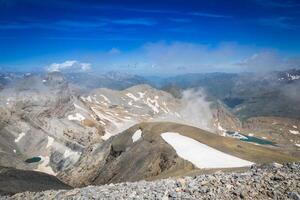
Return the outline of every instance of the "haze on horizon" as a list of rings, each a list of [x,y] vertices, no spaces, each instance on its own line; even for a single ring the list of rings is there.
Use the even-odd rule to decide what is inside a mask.
[[[187,1],[173,0],[143,2],[135,0],[125,1],[102,1],[90,0],[82,2],[78,0],[47,1],[27,0],[0,0],[0,71],[81,71],[99,72],[115,71],[146,75],[169,75],[187,73],[210,72],[263,72],[277,70],[300,69],[300,2],[295,0],[250,0],[240,1],[236,0],[224,1],[218,0],[208,1],[191,0]]]

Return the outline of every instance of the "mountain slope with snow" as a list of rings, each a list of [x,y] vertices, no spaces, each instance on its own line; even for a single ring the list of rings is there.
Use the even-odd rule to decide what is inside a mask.
[[[138,85],[122,90],[116,90],[101,88],[84,92],[74,85],[69,83],[61,73],[55,72],[45,76],[35,75],[27,75],[17,80],[15,85],[3,88],[0,93],[0,165],[21,169],[32,170],[48,173],[73,186],[79,186],[93,184],[102,184],[111,182],[130,181],[145,179],[155,179],[202,170],[200,165],[176,152],[176,149],[161,137],[161,133],[174,132],[207,146],[203,150],[214,153],[217,157],[221,155],[230,158],[234,157],[236,162],[239,159],[255,163],[276,161],[280,162],[293,160],[298,154],[293,153],[289,156],[284,154],[285,150],[280,144],[265,148],[263,143],[254,145],[238,139],[228,138],[235,136],[225,133],[229,131],[236,131],[238,136],[242,135],[246,129],[251,134],[253,123],[249,123],[247,128],[221,101],[209,99],[203,90],[193,90],[181,91],[181,95],[176,98],[169,93],[153,88],[148,85]],[[293,140],[292,144],[294,149],[287,149],[288,153],[297,151],[295,144],[299,144],[296,132],[300,126],[298,122],[293,123],[295,127],[289,127],[287,131]],[[211,168],[230,166],[221,164],[219,165],[203,165]],[[113,77],[120,79],[124,77]]]
[[[296,161],[297,158],[284,153],[279,148],[273,147],[265,147],[243,142],[237,139],[221,136],[190,126],[175,123],[161,122],[150,122],[138,124],[115,136],[114,136],[100,144],[95,145],[91,148],[84,152],[82,158],[71,168],[58,176],[62,180],[75,187],[92,184],[97,185],[126,181],[149,180],[157,179],[165,177],[182,175],[192,173],[200,173],[206,170],[222,170],[228,168],[232,169],[243,167],[248,167],[254,163],[259,163]],[[166,135],[169,131],[180,135],[179,141],[172,135]],[[76,180],[71,178],[76,176]]]

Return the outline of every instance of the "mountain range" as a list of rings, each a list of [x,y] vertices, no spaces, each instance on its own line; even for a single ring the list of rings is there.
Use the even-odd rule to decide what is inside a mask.
[[[36,176],[39,181],[47,180],[45,187],[40,187],[38,181],[33,183],[30,192],[48,189],[65,189],[76,187],[131,181],[150,180],[224,170],[232,170],[246,168],[254,164],[277,162],[290,162],[299,161],[300,155],[300,112],[298,93],[300,78],[300,70],[292,70],[259,75],[250,73],[234,74],[219,73],[203,74],[189,74],[161,79],[113,72],[100,75],[85,73],[71,73],[63,74],[59,72],[43,73],[0,73],[0,165],[5,170],[0,175],[0,185],[7,179],[11,180],[10,187],[17,183],[7,173],[14,173],[26,176]],[[3,190],[2,194],[12,194],[26,191],[21,187],[14,190]]]

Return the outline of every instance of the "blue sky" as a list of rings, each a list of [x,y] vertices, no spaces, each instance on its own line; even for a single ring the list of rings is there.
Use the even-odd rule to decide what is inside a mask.
[[[121,1],[111,0],[88,0],[84,1],[54,0],[0,0],[0,69],[5,70],[43,70],[56,68],[73,70],[89,70],[98,72],[116,70],[142,74],[151,74],[224,71],[228,72],[243,71],[264,71],[300,67],[300,1],[294,0],[213,0],[209,1],[195,0],[165,0],[155,1],[125,0]]]

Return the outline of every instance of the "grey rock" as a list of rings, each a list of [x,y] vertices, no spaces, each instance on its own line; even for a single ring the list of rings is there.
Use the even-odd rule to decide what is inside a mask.
[[[296,200],[300,200],[300,195],[296,192],[291,192],[289,195],[290,198]]]

